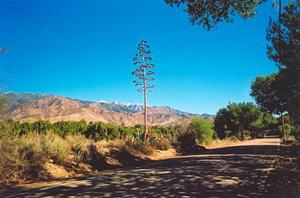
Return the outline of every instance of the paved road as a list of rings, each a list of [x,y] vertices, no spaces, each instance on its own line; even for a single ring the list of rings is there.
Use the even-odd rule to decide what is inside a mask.
[[[140,167],[105,171],[100,174],[93,177],[83,177],[64,181],[52,182],[46,186],[30,188],[21,187],[8,191],[12,194],[0,190],[0,197],[48,197],[52,196],[59,197],[73,196],[80,197],[231,197],[266,197],[266,194],[270,188],[266,182],[273,165],[274,160],[277,156],[279,142],[278,138],[261,139],[253,140],[236,145],[228,147],[210,150],[200,155],[184,156],[148,164]]]

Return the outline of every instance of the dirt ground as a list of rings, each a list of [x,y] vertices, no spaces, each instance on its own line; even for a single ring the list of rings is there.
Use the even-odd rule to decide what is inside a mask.
[[[275,160],[274,171],[273,170],[268,179],[269,186],[270,190],[268,196],[274,198],[279,197],[296,198],[300,197],[300,143],[294,143],[288,142],[281,145],[280,153],[279,157]]]
[[[268,197],[275,187],[274,182],[270,176],[275,170],[276,166],[276,162],[279,158],[279,152],[280,138],[264,138],[235,144],[225,147],[208,150],[198,155],[180,156],[165,160],[153,161],[141,166],[104,171],[93,176],[80,177],[58,181],[37,183],[11,187],[10,189],[4,189],[0,191],[1,197],[70,197],[74,196],[85,197],[187,197]]]

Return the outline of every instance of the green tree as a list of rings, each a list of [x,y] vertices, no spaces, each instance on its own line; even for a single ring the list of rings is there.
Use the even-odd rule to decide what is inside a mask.
[[[174,6],[178,7],[183,6],[187,12],[193,25],[195,24],[202,25],[205,29],[209,30],[212,28],[216,27],[217,24],[221,22],[233,22],[235,16],[238,15],[243,19],[247,19],[252,18],[256,13],[256,7],[267,0],[165,0],[166,3],[173,7]]]
[[[229,136],[235,136],[243,140],[245,139],[245,131],[249,131],[252,137],[255,137],[257,133],[255,126],[259,124],[261,117],[262,119],[261,111],[252,103],[231,103],[225,108],[220,109],[217,113],[216,117],[214,121],[214,128],[219,138],[222,139]]]
[[[217,134],[218,138],[223,139],[231,135],[229,131],[229,125],[228,125],[230,122],[230,113],[227,108],[221,108],[217,113],[216,117],[214,121],[214,128]]]
[[[258,76],[252,84],[251,87],[251,91],[250,95],[254,98],[257,104],[264,110],[272,114],[276,114],[280,116],[281,123],[282,129],[282,133],[285,138],[286,135],[285,130],[284,113],[287,109],[287,104],[284,99],[285,97],[283,93],[282,93],[284,89],[281,82],[282,82],[279,77],[278,74],[271,74],[271,75],[264,77]]]
[[[267,134],[269,134],[273,135],[278,134],[278,122],[277,120],[272,114],[265,112],[262,111],[260,115],[259,119],[256,120],[251,124],[250,129],[251,134],[252,138],[257,137],[261,137]]]
[[[153,70],[155,66],[150,62],[152,61],[152,57],[150,57],[151,51],[149,50],[149,46],[146,41],[144,41],[144,40],[139,43],[138,47],[138,51],[135,55],[134,60],[134,65],[138,67],[131,73],[135,76],[136,79],[133,82],[136,87],[138,87],[138,92],[143,92],[144,100],[144,107],[143,105],[144,113],[144,140],[148,139],[147,138],[148,129],[147,124],[147,97],[148,93],[155,87],[151,84],[154,80],[153,75],[155,74]]]
[[[241,104],[242,113],[241,117],[241,121],[243,126],[241,130],[242,138],[243,140],[244,138],[244,132],[245,130],[249,131],[252,138],[255,138],[260,130],[258,129],[263,128],[262,123],[263,115],[260,109],[256,107],[253,103],[246,103],[242,105]]]
[[[280,81],[277,82],[281,85],[280,93],[283,95],[287,105],[287,110],[293,122],[299,127],[300,123],[300,1],[293,1],[286,6],[283,12],[277,20],[270,20],[269,26],[267,30],[268,50],[268,54],[269,58],[275,62],[279,69],[279,77]]]

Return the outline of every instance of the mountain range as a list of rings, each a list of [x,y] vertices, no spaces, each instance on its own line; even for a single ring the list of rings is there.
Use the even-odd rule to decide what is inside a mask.
[[[140,104],[97,101],[99,102],[79,100],[67,97],[57,96],[53,95],[33,94],[5,93],[7,94],[1,94],[6,100],[6,108],[1,114],[1,119],[10,119],[17,120],[21,122],[30,121],[30,122],[40,120],[49,120],[53,122],[60,121],[76,121],[83,120],[96,122],[97,121],[119,125],[133,126],[134,125],[143,123],[143,106]],[[173,125],[188,121],[192,116],[199,116],[210,119],[214,117],[208,114],[198,115],[177,110],[167,106],[150,106],[148,109],[148,122],[152,125]]]

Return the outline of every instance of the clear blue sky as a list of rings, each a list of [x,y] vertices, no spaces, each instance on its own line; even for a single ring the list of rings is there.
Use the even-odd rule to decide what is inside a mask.
[[[10,47],[10,51],[0,58],[0,73],[10,78],[4,83],[10,92],[47,93],[89,100],[100,100],[142,103],[142,96],[136,90],[132,83],[133,78],[130,73],[134,68],[132,61],[138,42],[143,38],[150,43],[157,72],[155,86],[155,90],[150,94],[149,99],[151,105],[166,105],[189,112],[215,114],[219,108],[224,107],[230,102],[253,101],[249,95],[251,82],[257,75],[265,75],[276,71],[276,66],[266,57],[266,46],[265,33],[268,22],[270,16],[276,13],[269,3],[259,7],[258,15],[254,19],[246,21],[237,19],[233,24],[220,24],[217,29],[207,32],[199,26],[192,26],[186,14],[182,9],[172,8],[166,5],[163,0],[91,0],[87,1],[79,0],[68,1],[48,0],[0,0],[0,46]]]

